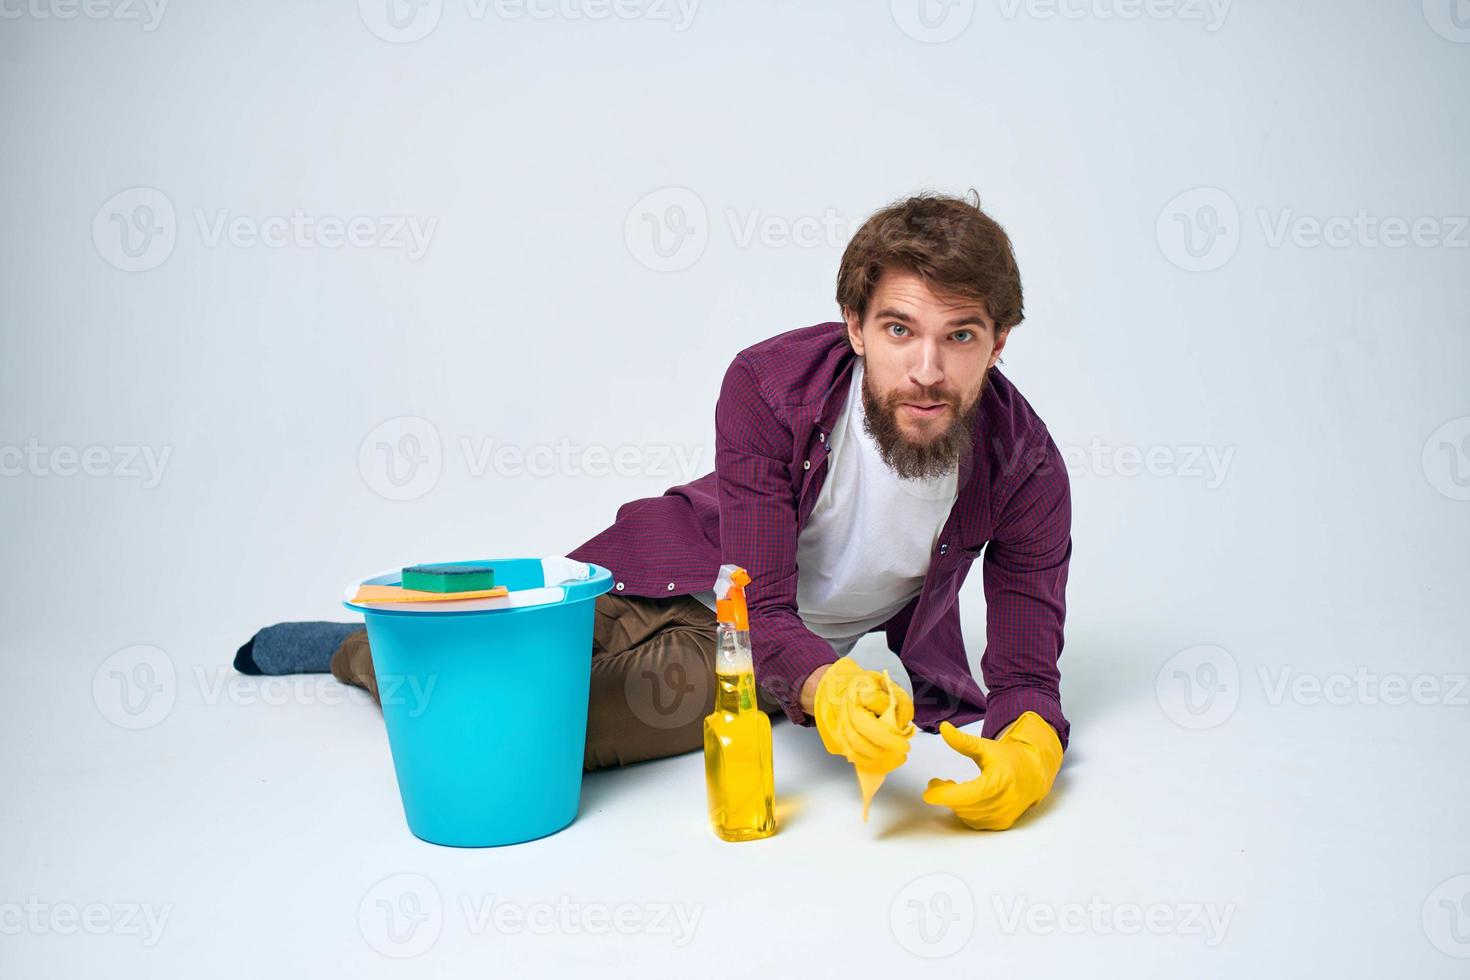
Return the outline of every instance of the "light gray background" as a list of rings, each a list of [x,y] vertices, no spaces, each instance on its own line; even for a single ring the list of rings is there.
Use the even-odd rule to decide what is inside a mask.
[[[1026,976],[1463,975],[1470,962],[1466,612],[1470,535],[1470,183],[1466,179],[1470,12],[1463,0],[1137,5],[1120,0],[931,3],[739,3],[506,6],[432,0],[387,19],[386,1],[71,7],[63,0],[0,3],[1,504],[4,511],[0,971],[10,976],[508,975],[595,967],[605,975],[929,969]],[[833,279],[845,238],[870,211],[909,192],[974,188],[1015,239],[1029,312],[1003,365],[1074,462],[1075,544],[1062,682],[1073,745],[1051,802],[1005,835],[969,833],[916,798],[929,775],[963,776],[969,764],[923,734],[862,825],[855,782],[807,730],[775,726],[782,832],[762,844],[723,846],[707,830],[698,754],[588,778],[580,820],[543,842],[485,852],[434,848],[405,831],[378,712],[320,676],[271,685],[231,675],[233,649],[267,621],[346,617],[336,600],[345,581],[413,560],[564,552],[606,526],[618,506],[711,469],[716,385],[736,351],[774,333],[834,318]],[[487,902],[633,909],[644,928],[602,935],[568,919],[545,935],[472,915]],[[362,219],[370,244],[332,246],[300,236],[268,248],[250,233],[298,210],[314,222]],[[972,660],[983,651],[979,574],[962,595]],[[538,476],[493,450],[566,454]],[[423,251],[394,247],[397,218],[430,232]],[[657,908],[700,916],[683,938],[660,930]],[[424,911],[416,929],[388,927],[407,894]],[[858,650],[865,663],[898,666],[875,635]],[[1330,245],[1310,232],[1337,217],[1358,218]],[[1156,931],[1104,908],[1131,905]],[[619,472],[584,472],[621,450]],[[1214,934],[1195,906],[1230,918]]]

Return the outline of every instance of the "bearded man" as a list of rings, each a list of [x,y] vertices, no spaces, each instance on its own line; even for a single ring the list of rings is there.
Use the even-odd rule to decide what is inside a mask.
[[[715,407],[716,469],[697,480],[620,506],[613,524],[566,556],[610,569],[615,587],[596,599],[585,769],[593,770],[693,751],[702,745],[702,718],[713,709],[716,620],[713,586],[723,563],[741,565],[751,576],[745,591],[759,705],[819,732],[825,747],[868,773],[885,774],[906,761],[908,743],[891,722],[934,734],[978,764],[979,775],[966,783],[932,778],[923,796],[975,829],[1004,830],[1051,790],[1069,736],[1058,688],[1070,546],[1070,483],[1059,451],[1038,415],[995,365],[1023,314],[1021,281],[1009,237],[973,200],[921,194],[875,212],[849,242],[838,270],[836,298],[843,319],[780,333],[738,352],[725,373]],[[339,624],[283,624],[295,644],[316,643],[338,678],[376,692],[366,632]],[[981,559],[986,610],[983,693],[971,673],[962,636],[958,592],[976,558]],[[912,695],[847,657],[861,636],[880,629],[910,678]],[[335,627],[307,642],[303,628]],[[978,736],[957,727],[984,719]]]

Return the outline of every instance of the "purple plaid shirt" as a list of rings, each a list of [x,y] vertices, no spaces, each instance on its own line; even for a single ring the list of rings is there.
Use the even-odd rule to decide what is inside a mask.
[[[690,483],[621,505],[613,525],[568,554],[610,569],[619,594],[647,597],[686,595],[714,587],[721,563],[739,563],[752,577],[746,589],[756,678],[798,725],[813,725],[799,704],[799,688],[810,671],[837,658],[830,644],[804,627],[797,608],[797,538],[817,500],[826,474],[827,441],[845,401],[855,358],[842,323],[833,322],[785,332],[740,351],[725,374],[716,408],[716,470]],[[983,735],[992,737],[1028,709],[1040,714],[1067,745],[1069,726],[1060,706],[1058,659],[1063,646],[1064,596],[1071,550],[1069,479],[1059,450],[1028,403],[999,371],[992,368],[982,394],[973,455],[959,466],[957,497],[933,551],[921,592],[883,626],[888,648],[898,655],[913,681],[916,726],[934,733],[943,719],[959,726],[984,717]],[[957,603],[959,588],[982,549],[987,643],[980,665],[989,694],[982,693],[968,668]]]

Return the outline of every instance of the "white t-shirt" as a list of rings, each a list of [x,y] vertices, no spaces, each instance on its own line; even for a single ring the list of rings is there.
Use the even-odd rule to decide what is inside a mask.
[[[816,503],[798,538],[798,614],[809,630],[830,642],[838,656],[847,655],[860,637],[888,620],[921,590],[933,549],[957,497],[957,465],[943,476],[928,480],[903,480],[883,462],[875,439],[865,430],[862,392],[863,361],[855,363],[847,399],[829,441],[828,471]],[[695,595],[711,609],[715,608],[713,589]]]

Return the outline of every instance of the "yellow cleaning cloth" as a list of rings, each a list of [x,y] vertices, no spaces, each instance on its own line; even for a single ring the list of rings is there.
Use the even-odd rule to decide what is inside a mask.
[[[882,674],[881,690],[886,697],[887,705],[878,716],[878,721],[888,730],[906,739],[912,738],[916,728],[912,723],[913,706],[907,692],[893,682],[886,668]],[[867,822],[871,801],[891,769],[878,769],[855,766],[863,801],[863,821]]]
[[[886,778],[886,773],[873,770],[867,770],[857,767],[856,771],[863,799],[862,817],[864,822],[868,820],[870,805],[872,799]]]
[[[398,586],[372,585],[360,585],[357,593],[351,601],[364,604],[397,602],[433,602],[497,597],[507,595],[508,591],[506,586],[499,586],[489,589],[447,593],[435,593],[404,589]]]
[[[818,730],[828,751],[846,758],[856,769],[863,800],[863,820],[867,821],[871,800],[887,775],[906,761],[909,740],[914,733],[912,700],[904,689],[894,682],[887,672],[865,671],[847,657],[833,665],[819,683],[815,710]]]

